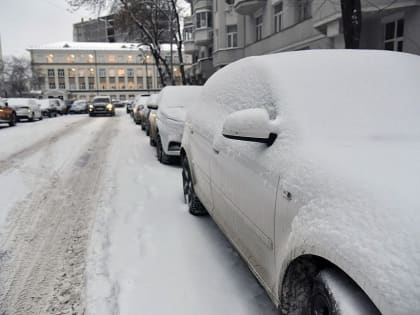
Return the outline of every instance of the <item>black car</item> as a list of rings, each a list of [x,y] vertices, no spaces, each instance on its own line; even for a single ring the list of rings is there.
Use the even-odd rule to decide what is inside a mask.
[[[111,102],[111,98],[108,96],[98,96],[93,99],[93,100],[91,104],[89,104],[88,108],[89,116],[103,115],[107,115],[114,116],[115,114],[115,108],[113,104]]]

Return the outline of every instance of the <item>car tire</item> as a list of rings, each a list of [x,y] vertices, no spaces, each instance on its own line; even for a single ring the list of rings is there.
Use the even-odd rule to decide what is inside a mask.
[[[194,190],[192,178],[191,173],[189,166],[188,159],[184,156],[182,159],[182,174],[183,184],[184,200],[188,207],[190,214],[197,216],[206,215],[207,211],[199,199],[196,195]]]
[[[162,145],[161,139],[159,135],[158,135],[156,139],[156,145],[157,157],[160,163],[161,162],[163,164],[169,164],[171,160],[170,161],[170,156],[167,155],[164,151]]]
[[[311,315],[325,314],[326,315],[343,315],[345,312],[340,307],[339,305],[348,304],[350,300],[352,304],[357,304],[360,311],[354,314],[364,314],[379,315],[380,312],[363,291],[349,278],[339,270],[331,268],[321,270],[315,277],[312,288],[312,292],[309,303],[310,311]]]
[[[149,139],[149,143],[152,147],[156,146],[156,144],[153,138],[151,136]]]
[[[141,130],[145,131],[144,130],[146,129],[144,124],[142,122],[141,125]]]
[[[31,117],[28,118],[29,121],[32,122],[34,121],[34,114],[32,111]]]
[[[91,117],[94,117],[96,115],[92,113],[89,113],[90,118]]]
[[[14,113],[12,113],[12,115],[10,119],[9,126],[11,127],[15,126],[17,121],[16,114]]]

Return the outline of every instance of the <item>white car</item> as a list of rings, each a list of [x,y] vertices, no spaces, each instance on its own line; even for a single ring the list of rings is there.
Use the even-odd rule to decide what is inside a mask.
[[[49,117],[53,117],[57,116],[57,115],[60,110],[60,104],[57,99],[38,99],[37,102],[39,104],[41,111],[42,115],[45,116]]]
[[[18,120],[25,119],[29,120],[30,121],[34,121],[35,119],[40,120],[44,119],[43,118],[42,113],[39,105],[36,99],[28,98],[8,98],[7,101],[10,107],[14,108],[15,109]]]
[[[183,170],[184,194],[192,214],[204,214],[206,209],[242,256],[274,302],[284,314],[420,314],[420,90],[419,85],[420,57],[408,54],[381,51],[345,50],[313,50],[247,58],[229,65],[215,73],[204,85],[201,100],[189,113],[184,131],[181,150]]]
[[[156,147],[158,160],[162,163],[170,163],[172,157],[179,157],[180,153],[181,143],[187,109],[193,106],[200,94],[202,88],[198,86],[167,86],[161,90],[158,97],[157,104],[158,107],[156,115]]]

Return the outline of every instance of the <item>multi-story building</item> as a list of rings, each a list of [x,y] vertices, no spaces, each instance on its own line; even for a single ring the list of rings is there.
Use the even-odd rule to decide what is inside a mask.
[[[344,42],[340,0],[325,1],[319,0],[189,0],[192,8],[192,16],[186,19],[184,32],[185,50],[193,55],[193,65],[188,74],[190,82],[202,83],[215,71],[228,64],[243,57],[295,50],[309,49],[344,48]],[[420,54],[420,1],[404,0],[362,0],[362,28],[360,48],[369,49],[378,49],[397,50],[416,54]]]
[[[161,87],[158,70],[151,55],[145,46],[139,49],[138,44],[122,43],[102,43],[61,42],[35,47],[28,49],[31,55],[32,69],[39,78],[39,86],[34,88],[42,91],[45,97],[59,97],[65,99],[91,99],[97,95],[109,94],[114,99],[124,100],[132,98],[138,93],[158,91]],[[181,83],[178,57],[174,52],[174,73],[177,84]],[[162,54],[169,62],[170,58],[169,45],[162,45]],[[183,55],[184,63],[187,69],[191,64],[191,55]]]
[[[92,19],[86,20],[82,19],[81,22],[73,24],[73,41],[78,42],[126,42],[135,41],[134,35],[127,32],[123,32],[122,30],[115,26],[114,19],[114,15],[108,15],[96,19]]]

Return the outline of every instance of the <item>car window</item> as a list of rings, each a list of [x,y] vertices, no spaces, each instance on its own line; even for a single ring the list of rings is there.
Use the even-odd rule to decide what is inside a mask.
[[[95,98],[93,101],[93,103],[105,103],[103,102],[108,103],[110,102],[109,98]]]

